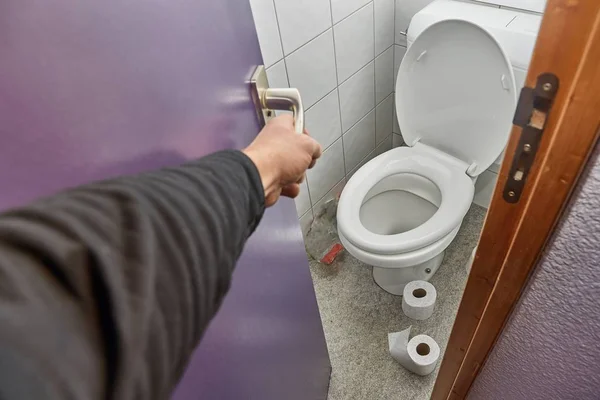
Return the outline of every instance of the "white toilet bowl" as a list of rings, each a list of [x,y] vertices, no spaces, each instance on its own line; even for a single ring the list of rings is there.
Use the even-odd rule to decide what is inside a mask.
[[[338,233],[344,247],[355,257],[372,266],[374,279],[385,290],[394,294],[401,294],[405,284],[413,280],[428,280],[437,270],[442,262],[444,250],[452,242],[471,203],[474,191],[473,181],[464,173],[468,166],[460,160],[445,156],[421,143],[411,147],[399,147],[385,153],[372,160],[359,169],[345,187],[338,206]]]
[[[407,51],[399,70],[396,91],[396,109],[401,130],[410,147],[399,147],[383,153],[360,168],[347,183],[341,195],[337,213],[338,233],[343,245],[356,258],[373,267],[373,276],[376,283],[390,293],[401,295],[405,285],[412,280],[429,280],[441,265],[445,250],[455,237],[472,202],[476,177],[491,165],[504,148],[510,130],[512,114],[516,105],[515,82],[510,63],[500,46],[489,33],[471,22],[455,20],[446,20],[434,23],[422,32]]]

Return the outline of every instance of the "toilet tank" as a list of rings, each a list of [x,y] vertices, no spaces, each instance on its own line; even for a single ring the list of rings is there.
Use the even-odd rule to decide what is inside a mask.
[[[513,68],[518,92],[524,86],[526,77],[542,18],[542,14],[535,14],[509,9],[505,9],[484,5],[462,2],[454,0],[436,0],[417,13],[411,20],[407,34],[407,43],[409,47],[420,34],[429,26],[440,21],[450,19],[459,19],[468,21],[478,25],[490,32],[502,47],[509,59]],[[498,173],[504,153],[503,152],[488,170],[494,173]]]
[[[466,20],[481,26],[491,33],[500,44],[509,58],[514,70],[518,90],[523,87],[527,71],[532,55],[542,18],[541,14],[534,14],[513,10],[462,2],[454,0],[436,0],[417,13],[411,20],[407,34],[407,43],[409,47],[421,32],[434,23],[448,19],[457,19]]]

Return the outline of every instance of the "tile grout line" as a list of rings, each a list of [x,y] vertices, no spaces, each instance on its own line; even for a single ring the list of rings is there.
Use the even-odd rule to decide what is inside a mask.
[[[339,79],[337,61],[337,53],[335,41],[335,36],[333,18],[333,13],[332,0],[329,0],[330,11],[330,15],[332,27],[333,42],[334,52],[334,60],[336,76],[336,88],[338,96],[338,106],[340,125],[341,134],[340,138],[342,142],[342,154],[344,173],[344,178],[346,175],[346,168],[345,149],[343,135],[344,134],[343,129],[342,119],[341,100],[339,90],[340,82],[339,84]]]
[[[327,191],[320,199],[315,202],[315,204],[319,202],[325,198],[331,191],[332,190],[343,181],[346,179],[346,175],[345,175],[329,189]],[[313,211],[313,219],[314,217],[314,209]]]
[[[276,0],[272,0],[274,9],[277,26],[280,42],[282,50],[283,58],[279,60],[272,65],[274,65],[281,61],[283,61],[286,74],[286,78],[288,87],[291,86],[290,82],[286,59],[284,51],[283,42],[281,35],[281,31],[280,24],[278,17],[277,8],[275,1]],[[309,208],[302,216],[298,216],[298,219],[302,218],[305,215],[310,211],[314,220],[314,216],[311,197],[310,193],[308,177],[306,172],[304,176],[304,180],[306,187],[309,204]],[[294,203],[296,201],[294,198]]]
[[[392,96],[395,92],[396,74],[395,66],[396,54],[396,6],[397,0],[392,0],[394,1],[393,6],[393,47],[392,53],[393,63],[392,71],[393,69],[392,86]],[[392,102],[392,135],[394,134],[394,124],[395,108],[395,104],[396,100],[394,95]],[[393,147],[393,139],[394,137],[392,136],[392,149]]]
[[[374,108],[375,112],[374,117],[375,119],[373,137],[373,141],[375,146],[374,149],[375,149],[377,145],[377,141],[376,137],[377,133],[377,114],[376,110],[377,106],[377,84],[376,86],[377,78],[377,69],[375,61],[377,57],[376,42],[376,30],[375,7],[375,0],[371,3],[373,4],[373,59],[374,75],[373,86],[374,90],[373,94],[374,98]]]
[[[338,87],[347,82],[353,77],[357,74],[362,70],[369,66],[369,64],[373,63],[374,65],[374,59],[371,59],[370,61],[363,65],[355,72],[343,81],[341,82],[337,85]]]
[[[320,102],[335,91],[338,87],[337,85],[335,88],[331,90],[326,94],[322,97],[320,98],[313,104],[305,110],[307,112],[311,110],[313,108]]]
[[[305,174],[305,179],[306,187],[309,203],[309,209],[304,215],[309,211],[312,213],[313,213],[313,217],[314,219],[314,215],[312,203],[312,198],[310,193],[308,177],[306,171]],[[294,200],[295,202],[295,199]]]
[[[274,9],[277,26],[278,33],[279,35],[279,39],[282,51],[282,55],[283,55],[282,59],[279,60],[275,62],[270,66],[273,66],[281,61],[285,62],[284,63],[284,67],[286,72],[286,78],[288,85],[288,87],[290,87],[289,76],[287,68],[287,64],[285,60],[285,54],[282,37],[281,34],[280,24],[278,18],[277,6],[276,5],[275,0],[272,0],[272,2]]]
[[[339,21],[334,23],[333,20],[333,12],[331,12],[331,17],[332,23],[333,26],[338,25],[342,22],[349,18],[360,11],[361,10],[365,8],[370,4],[368,3],[374,3],[375,0],[369,0],[367,3],[355,10],[350,13],[350,14],[343,18]],[[332,11],[331,1],[330,4],[331,11]]]
[[[375,60],[376,59],[382,56],[383,54],[384,53],[396,44],[393,43],[390,45],[378,54],[375,56]]]
[[[376,106],[371,109],[355,123],[347,130],[346,131],[342,133],[342,137],[351,130],[355,127],[367,117],[371,112],[376,111]],[[330,147],[329,145],[328,149]]]
[[[386,96],[385,98],[378,103],[376,104],[375,108],[376,108],[389,98],[394,92],[393,91],[391,92],[387,95]]]
[[[390,133],[381,141],[379,145],[376,145],[374,149],[367,154],[364,158],[360,160],[356,167],[351,171],[349,172],[353,172],[353,171],[358,169],[358,165],[359,165],[376,151],[378,146],[384,143],[385,141],[386,140],[391,137],[392,141],[391,147],[388,151],[392,149],[393,147],[393,136],[392,138],[393,133]],[[344,178],[349,179],[347,174]]]

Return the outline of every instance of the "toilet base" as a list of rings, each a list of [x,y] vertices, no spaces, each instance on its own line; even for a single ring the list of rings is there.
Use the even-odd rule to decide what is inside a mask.
[[[409,267],[391,268],[373,267],[373,278],[376,284],[389,293],[402,296],[405,285],[411,281],[418,280],[428,281],[433,276],[440,266],[444,258],[445,250],[431,259],[425,262]]]

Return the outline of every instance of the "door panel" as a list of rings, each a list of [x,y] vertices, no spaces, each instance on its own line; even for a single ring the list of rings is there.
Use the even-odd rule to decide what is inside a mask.
[[[112,176],[172,165],[224,148],[239,148],[249,143],[259,130],[246,83],[261,58],[248,0],[109,0],[84,2],[79,0],[41,1],[4,0],[0,6],[0,209],[16,206],[65,187]],[[292,201],[283,201],[267,212],[262,224],[248,244],[235,273],[232,290],[191,361],[190,367],[173,396],[177,399],[311,399],[326,398],[330,366],[299,226]]]

